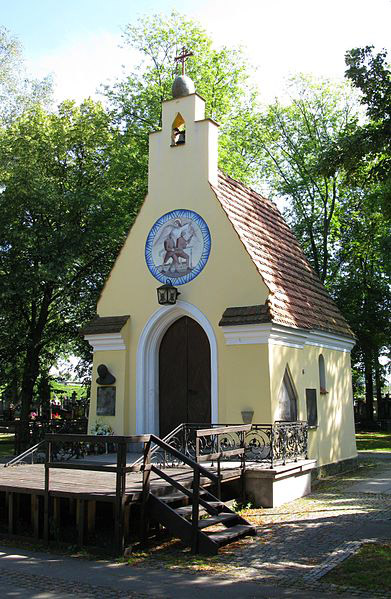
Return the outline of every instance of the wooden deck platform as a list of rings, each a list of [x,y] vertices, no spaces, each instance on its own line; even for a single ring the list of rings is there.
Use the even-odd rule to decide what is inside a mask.
[[[77,534],[77,545],[82,546],[93,537],[100,546],[110,537],[120,553],[134,533],[143,544],[148,541],[150,526],[158,531],[162,526],[191,546],[194,553],[201,549],[215,554],[221,545],[247,534],[254,534],[248,523],[243,530],[231,530],[229,535],[215,542],[209,538],[213,531],[203,532],[204,523],[199,513],[205,509],[215,523],[215,515],[223,527],[236,523],[239,517],[222,502],[222,488],[226,483],[240,481],[243,497],[245,464],[243,458],[244,448],[235,448],[228,451],[221,450],[201,456],[198,436],[196,440],[196,461],[154,435],[143,435],[126,437],[110,436],[110,442],[116,449],[115,456],[99,454],[75,458],[79,445],[89,450],[97,445],[107,445],[107,440],[93,435],[54,435],[48,434],[43,442],[45,463],[12,465],[0,469],[0,527],[11,535],[18,533],[43,539],[46,544],[55,539],[64,539]],[[130,443],[143,443],[144,449],[141,460],[128,459],[127,448]],[[72,459],[61,461],[53,460],[59,446]],[[240,462],[221,465],[223,454],[239,457]],[[165,466],[160,465],[158,456],[154,456],[153,445],[164,451]],[[191,522],[175,509],[190,506]],[[226,434],[227,427],[211,431],[202,429],[203,434]],[[229,427],[235,432],[245,425]],[[32,451],[21,454],[20,459],[25,459]],[[168,456],[175,465],[167,466]],[[224,524],[230,512],[230,524]]]
[[[116,474],[112,472],[100,472],[83,470],[52,469],[50,475],[50,481],[49,492],[52,497],[64,497],[89,500],[114,502],[116,497]],[[22,465],[5,468],[0,468],[0,492],[8,492],[35,495],[45,495],[45,469],[43,464],[35,464],[33,465]],[[137,502],[141,496],[143,480],[141,472],[133,472],[126,475],[126,487],[125,491],[127,502]],[[183,484],[191,483],[193,476],[192,470],[186,467],[178,468],[167,468],[170,475]],[[151,490],[157,495],[163,495],[172,491],[172,487],[158,476],[151,474]],[[240,477],[240,468],[227,468],[222,471],[222,480],[233,480]],[[205,484],[210,484],[210,480],[204,480]],[[214,473],[214,468],[210,468]]]

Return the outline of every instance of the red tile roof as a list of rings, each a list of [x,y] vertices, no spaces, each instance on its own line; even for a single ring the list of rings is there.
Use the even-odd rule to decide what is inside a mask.
[[[212,188],[244,246],[252,259],[270,292],[267,303],[272,322],[291,327],[332,332],[353,338],[352,331],[307,260],[297,240],[273,202],[265,198],[226,175],[220,172],[217,186]]]

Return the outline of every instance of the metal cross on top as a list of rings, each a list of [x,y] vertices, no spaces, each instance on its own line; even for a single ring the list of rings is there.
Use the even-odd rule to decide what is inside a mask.
[[[182,52],[179,56],[175,57],[175,61],[181,63],[182,65],[182,75],[185,75],[185,63],[187,58],[194,55],[193,52],[187,51],[184,45],[182,48]]]

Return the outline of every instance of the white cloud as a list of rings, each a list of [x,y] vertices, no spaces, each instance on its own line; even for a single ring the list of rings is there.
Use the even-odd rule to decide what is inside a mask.
[[[391,3],[387,0],[373,0],[371,4],[364,0],[328,0],[328,2],[317,2],[313,0],[243,0],[211,0],[194,14],[212,34],[217,43],[230,44],[241,44],[245,46],[250,59],[258,68],[254,75],[263,95],[270,99],[281,91],[285,80],[292,74],[300,72],[313,73],[320,76],[342,78],[345,70],[344,55],[347,50],[354,47],[374,44],[379,49],[390,46]]]
[[[29,64],[30,69],[37,77],[43,77],[49,73],[53,74],[55,86],[55,98],[58,102],[66,98],[74,99],[78,102],[89,96],[97,97],[96,91],[99,85],[114,80],[122,75],[124,65],[129,71],[134,61],[135,55],[133,51],[128,48],[120,48],[121,36],[107,32],[102,34],[92,33],[80,40],[74,41],[58,47],[55,52],[48,54]]]
[[[236,45],[241,44],[245,46],[250,60],[254,66],[254,79],[261,91],[263,98],[269,101],[276,95],[280,95],[286,81],[291,74],[305,72],[328,77],[343,78],[345,68],[344,53],[350,48],[374,43],[377,49],[390,46],[389,24],[391,20],[391,4],[389,0],[375,0],[369,5],[367,0],[330,0],[321,3],[311,0],[229,0],[211,0],[194,4],[194,10],[189,12],[189,16],[198,19],[212,36],[217,44]],[[30,64],[31,70],[41,78],[49,72],[54,72],[56,87],[56,99],[73,98],[79,101],[90,95],[94,96],[97,87],[109,79],[113,80],[122,74],[121,65],[125,64],[130,69],[135,60],[135,52],[128,48],[120,49],[121,35],[108,31],[104,33],[92,32],[76,40],[68,39],[53,52]],[[176,1],[171,3],[180,13],[181,5]]]

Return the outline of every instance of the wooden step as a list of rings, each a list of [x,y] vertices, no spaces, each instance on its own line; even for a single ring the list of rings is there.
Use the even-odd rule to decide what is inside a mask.
[[[186,505],[188,506],[183,506],[176,508],[175,507],[175,511],[181,516],[184,517],[191,516],[192,514],[192,505]],[[208,505],[210,505],[212,514],[215,510],[219,511],[225,507],[223,503],[221,502],[212,502],[207,501]],[[207,511],[207,509],[203,507],[200,507],[200,514],[208,512]]]
[[[245,536],[256,536],[256,530],[250,525],[245,525],[241,524],[220,531],[212,532],[204,531],[203,534],[207,535],[209,539],[213,541],[219,547],[223,546],[241,538]]]
[[[157,496],[159,499],[165,503],[172,503],[186,499],[189,499],[187,495],[183,493],[183,494],[180,492],[176,492],[176,493]],[[200,494],[199,492],[200,497],[204,497],[205,495],[209,495],[207,491],[200,490]]]
[[[223,512],[217,515],[207,518],[200,519],[198,523],[198,528],[203,529],[213,525],[219,524],[223,524],[226,526],[231,526],[228,524],[233,522],[238,521],[238,516],[234,513],[225,513]]]

